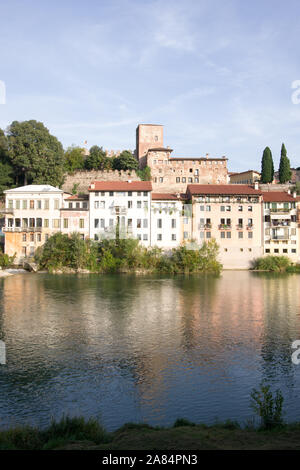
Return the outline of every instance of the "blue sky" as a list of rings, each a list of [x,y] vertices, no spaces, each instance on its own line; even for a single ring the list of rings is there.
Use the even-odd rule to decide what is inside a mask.
[[[114,0],[8,1],[0,0],[0,79],[6,84],[6,104],[0,105],[0,127],[5,128],[14,120],[36,119],[43,122],[65,147],[72,144],[81,145],[87,139],[88,147],[97,144],[107,149],[135,149],[135,129],[138,123],[158,123],[164,125],[165,144],[174,149],[173,156],[228,156],[230,171],[241,171],[250,168],[260,169],[261,154],[265,146],[271,146],[276,169],[279,161],[281,142],[285,143],[292,166],[300,166],[300,104],[292,104],[292,82],[300,79],[300,5],[299,1],[193,0]]]

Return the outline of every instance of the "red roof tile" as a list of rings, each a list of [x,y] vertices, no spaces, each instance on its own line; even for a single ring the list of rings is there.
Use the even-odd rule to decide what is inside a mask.
[[[132,182],[126,181],[96,181],[91,183],[89,187],[89,191],[152,191],[152,183],[149,181],[130,181]]]
[[[187,191],[192,195],[200,194],[221,195],[261,195],[261,190],[255,190],[253,186],[240,184],[224,184],[226,185],[218,184],[191,184],[187,186]]]
[[[272,191],[274,192],[262,192],[264,202],[295,202],[295,198],[290,194],[289,194],[286,192]]]

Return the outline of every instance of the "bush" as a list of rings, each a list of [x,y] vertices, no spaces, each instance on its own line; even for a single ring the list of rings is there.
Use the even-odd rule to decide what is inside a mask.
[[[173,426],[174,428],[178,427],[191,426],[193,427],[197,425],[196,424],[192,422],[187,419],[183,418],[178,418],[175,422]]]
[[[269,385],[260,384],[260,390],[253,389],[251,393],[251,405],[254,410],[259,416],[261,420],[261,425],[263,429],[271,429],[275,427],[281,426],[283,424],[282,413],[283,402],[284,400],[281,391],[277,390],[274,397],[273,396]]]
[[[13,265],[15,258],[16,255],[10,256],[1,252],[0,253],[0,266],[3,270],[4,269],[8,268]]]
[[[288,257],[284,256],[277,256],[269,255],[267,256],[255,259],[252,265],[252,269],[258,270],[262,270],[276,272],[284,272],[293,265],[291,261]]]

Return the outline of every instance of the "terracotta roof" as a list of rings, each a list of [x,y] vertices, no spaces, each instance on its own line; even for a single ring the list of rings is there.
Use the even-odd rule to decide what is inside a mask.
[[[286,192],[272,191],[274,192],[262,192],[264,202],[295,202],[295,198],[290,194],[289,194]]]
[[[152,191],[152,183],[149,181],[130,181],[132,182],[126,181],[96,181],[91,183],[89,187],[89,191]]]
[[[68,197],[65,198],[65,200],[87,200],[89,196],[86,194],[82,195],[72,195]]]
[[[253,186],[240,184],[241,185],[231,184],[227,184],[223,185],[219,184],[191,184],[187,186],[188,192],[193,195],[200,194],[223,195],[261,195],[261,190],[255,190]]]
[[[152,200],[179,200],[186,199],[186,195],[182,193],[176,193],[178,194],[172,193],[152,193]],[[176,195],[179,194],[179,197]]]
[[[228,174],[231,175],[241,175],[246,173],[250,173],[251,172],[256,173],[260,175],[261,173],[256,170],[252,170],[250,169],[248,170],[240,172],[230,173]]]

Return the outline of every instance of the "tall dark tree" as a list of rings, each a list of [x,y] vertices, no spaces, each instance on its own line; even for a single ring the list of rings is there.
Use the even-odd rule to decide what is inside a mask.
[[[281,184],[283,184],[289,181],[290,181],[292,173],[290,169],[290,161],[288,157],[287,156],[287,152],[284,143],[282,143],[281,151],[281,155],[279,169],[279,180]]]
[[[262,158],[261,167],[261,182],[264,183],[270,183],[273,181],[274,173],[274,167],[272,155],[271,151],[269,147],[265,147]]]
[[[113,161],[113,169],[118,170],[137,170],[138,168],[138,162],[137,160],[131,152],[127,150],[124,150],[119,156],[114,158]]]
[[[63,181],[64,165],[64,156],[63,147],[56,137],[50,134],[49,130],[40,122],[33,120],[20,122],[14,121],[9,127],[7,133],[9,155],[16,175],[18,179],[17,184],[27,184],[31,183],[40,184],[50,184],[54,186],[61,186]]]
[[[111,158],[107,157],[107,156],[103,148],[96,145],[95,145],[90,148],[89,155],[86,159],[85,162],[85,168],[89,170],[95,169],[98,170],[106,170],[111,169],[112,164],[111,162]]]
[[[0,194],[2,194],[4,190],[11,188],[14,184],[14,173],[13,168],[10,161],[8,150],[8,144],[7,139],[2,129],[0,129]]]

